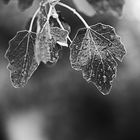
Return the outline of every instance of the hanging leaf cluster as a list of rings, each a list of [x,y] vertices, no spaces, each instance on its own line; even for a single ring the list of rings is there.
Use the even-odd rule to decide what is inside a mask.
[[[41,62],[45,64],[49,63],[56,64],[59,58],[59,52],[62,47],[69,47],[70,51],[70,61],[72,68],[78,71],[82,71],[83,77],[87,82],[92,82],[98,89],[102,94],[107,94],[110,92],[114,78],[116,77],[117,68],[117,64],[116,60],[122,61],[123,58],[126,52],[124,47],[120,40],[120,37],[116,33],[113,27],[99,23],[95,25],[89,26],[79,14],[75,12],[75,10],[68,6],[60,2],[60,0],[43,0],[40,4],[39,8],[35,13],[31,21],[29,30],[19,31],[14,38],[10,40],[8,49],[6,52],[5,56],[9,62],[8,67],[10,74],[12,85],[16,88],[24,87],[36,69],[37,69]],[[69,36],[71,30],[68,24],[60,20],[56,8],[56,4],[62,6],[74,12],[82,21],[85,25],[85,28],[79,29],[76,35],[72,41]],[[37,27],[36,31],[32,31],[34,21],[35,19]],[[68,39],[72,43],[68,46]]]

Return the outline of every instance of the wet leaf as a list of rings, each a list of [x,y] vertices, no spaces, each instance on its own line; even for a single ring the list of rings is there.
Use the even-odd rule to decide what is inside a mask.
[[[122,61],[123,57],[124,56],[126,52],[123,45],[120,40],[120,38],[115,32],[114,28],[108,25],[104,25],[104,24],[99,23],[97,24],[92,26],[88,29],[84,28],[79,30],[72,43],[70,46],[70,59],[72,68],[76,70],[82,70],[83,76],[86,81],[94,83],[101,93],[105,94],[109,93],[112,86],[112,83],[116,75],[117,67],[117,63],[115,59]]]
[[[5,56],[8,60],[9,62],[8,69],[10,70],[10,74],[12,85],[16,88],[24,87],[32,75],[35,70],[37,69],[38,65],[35,59],[34,49],[36,34],[32,32],[29,32],[25,30],[26,31],[21,31],[17,33],[15,37],[9,42],[9,47],[7,51],[6,52]]]
[[[36,41],[35,49],[36,59],[38,63],[38,65],[41,61],[45,63],[46,64],[47,62],[56,63],[58,61],[59,55],[59,53],[58,55],[60,49],[58,49],[56,48],[56,44],[59,44],[61,46],[67,46],[67,41],[68,31],[60,29],[61,28],[55,27],[50,27],[48,23],[41,33],[39,33],[37,38]]]
[[[67,38],[69,33],[67,30],[64,30],[59,27],[59,25],[56,20],[52,17],[51,16],[49,21],[47,21],[46,7],[45,6],[41,6],[40,11],[38,16],[37,25],[37,36],[35,48],[35,57],[38,63],[38,65],[41,61],[45,63],[45,64],[49,62],[52,63],[56,63],[58,60],[59,56],[59,52],[61,48],[60,46],[59,49],[57,49],[56,44],[60,45],[61,46],[68,46],[67,42]],[[65,24],[65,28],[68,28],[68,26],[69,25]]]
[[[38,19],[38,32],[42,32],[40,31],[42,30],[45,23],[46,23],[47,19],[48,8],[46,6],[42,5],[40,7],[40,11],[37,17]],[[71,30],[71,29],[69,25],[63,18],[64,17],[62,17],[60,12],[56,13],[58,14],[60,22],[61,22],[65,30],[67,30],[70,34]],[[50,26],[53,27],[59,27],[60,29],[60,26],[57,21],[56,19],[51,16],[49,22]]]

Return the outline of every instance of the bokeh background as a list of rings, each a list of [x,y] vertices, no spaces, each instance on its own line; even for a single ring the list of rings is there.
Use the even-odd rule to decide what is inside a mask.
[[[126,0],[123,10],[123,14],[121,18],[117,18],[116,16],[109,14],[96,15],[92,16],[93,11],[84,3],[84,0],[61,0],[64,2],[80,11],[81,14],[90,25],[100,22],[111,25],[116,28],[116,32],[121,36],[121,39],[125,46],[128,54],[124,58],[123,63],[119,63],[117,77],[114,81],[112,90],[109,95],[104,96],[97,90],[95,86],[86,82],[82,77],[81,73],[73,70],[70,66],[69,59],[69,52],[68,48],[64,48],[60,53],[60,58],[57,64],[52,67],[41,64],[36,72],[35,72],[25,88],[18,89],[14,89],[10,83],[9,72],[6,68],[8,63],[4,56],[5,51],[8,47],[8,41],[15,35],[17,31],[25,29],[26,23],[38,7],[39,1],[36,0],[30,8],[24,11],[19,10],[16,0],[11,0],[10,4],[4,5],[0,0],[0,140],[127,140],[132,139],[130,140],[140,139],[140,0]],[[83,24],[70,12],[62,8],[58,7],[58,10],[63,11],[62,16],[64,16],[66,21],[70,24],[72,31],[69,37],[73,38],[78,28],[83,27]]]

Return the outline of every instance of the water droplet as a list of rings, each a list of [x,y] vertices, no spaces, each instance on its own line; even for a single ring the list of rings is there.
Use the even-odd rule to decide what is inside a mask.
[[[114,35],[110,35],[110,38],[113,39],[114,39]]]
[[[104,74],[103,76],[104,84],[107,80],[107,78]]]
[[[102,25],[102,29],[106,29],[107,27],[104,25]]]

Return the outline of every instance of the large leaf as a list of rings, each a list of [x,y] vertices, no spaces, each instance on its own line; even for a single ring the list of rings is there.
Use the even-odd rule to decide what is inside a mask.
[[[120,40],[120,39],[116,34],[113,27],[99,23],[90,27],[89,29],[84,28],[79,30],[71,45],[70,46],[70,59],[72,67],[76,70],[82,70],[83,75],[84,79],[86,79],[87,82],[91,82],[95,84],[99,90],[101,92],[104,94],[108,94],[110,91],[112,84],[113,81],[116,75],[117,68],[117,64],[115,60],[116,59],[117,59],[122,62],[123,57],[126,53],[123,45]]]
[[[15,88],[24,87],[27,82],[35,70],[37,69],[38,65],[35,59],[34,49],[36,34],[32,32],[29,32],[25,30],[26,31],[21,31],[17,33],[15,37],[9,42],[9,47],[5,55],[9,62],[8,68],[10,71],[11,81],[13,85]]]

